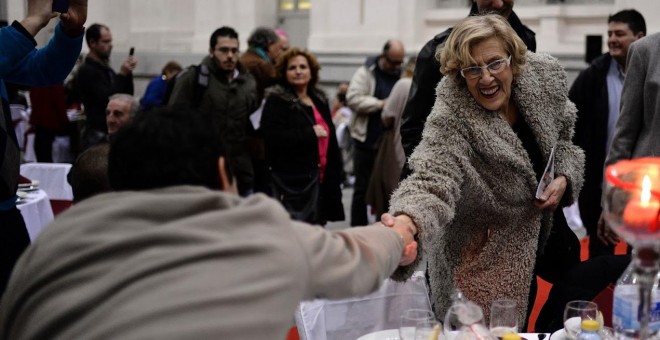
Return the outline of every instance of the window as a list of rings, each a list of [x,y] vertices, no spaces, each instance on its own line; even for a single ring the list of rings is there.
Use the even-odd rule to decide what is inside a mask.
[[[279,0],[279,9],[281,12],[294,11],[307,11],[311,9],[311,0]]]

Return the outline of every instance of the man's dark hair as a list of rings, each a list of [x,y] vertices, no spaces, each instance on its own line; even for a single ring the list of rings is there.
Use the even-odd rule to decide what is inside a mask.
[[[385,55],[388,53],[391,48],[392,42],[391,40],[387,40],[382,49],[382,54]]]
[[[275,31],[269,28],[265,27],[257,27],[251,34],[248,39],[248,45],[251,47],[258,47],[267,50],[270,45],[277,42],[280,38],[275,32]]]
[[[85,35],[85,39],[88,46],[89,47],[92,42],[94,42],[98,41],[101,37],[101,30],[104,29],[109,30],[109,28],[105,25],[97,23],[94,23],[86,29]]]
[[[618,12],[608,17],[608,24],[614,22],[619,22],[627,24],[630,29],[633,33],[635,35],[641,32],[646,36],[646,27],[645,20],[641,13],[633,9],[626,9]]]
[[[109,146],[106,142],[91,147],[81,153],[73,164],[67,176],[67,180],[72,188],[74,204],[98,194],[111,191],[107,173]]]
[[[214,49],[217,43],[218,38],[221,37],[226,37],[238,40],[239,38],[238,34],[233,28],[226,26],[224,26],[217,29],[213,32],[209,41],[210,47],[212,49]]]
[[[111,147],[108,164],[108,173],[111,186],[114,190],[145,190],[180,185],[199,185],[214,189],[221,189],[218,168],[218,157],[225,157],[226,170],[232,182],[231,163],[221,136],[216,130],[210,114],[187,107],[175,105],[171,107],[161,107],[138,114],[130,125],[121,128],[111,143]]]

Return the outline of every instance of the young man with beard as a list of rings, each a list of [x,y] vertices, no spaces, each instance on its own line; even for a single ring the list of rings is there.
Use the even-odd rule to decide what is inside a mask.
[[[602,185],[605,159],[613,139],[615,128],[619,115],[621,93],[624,81],[628,49],[632,43],[646,35],[646,27],[644,18],[641,13],[633,9],[627,9],[616,13],[608,18],[608,52],[593,60],[590,66],[579,74],[569,91],[569,97],[576,105],[578,111],[573,141],[585,151],[585,182],[578,201],[582,220],[589,235],[589,258],[614,253],[614,245],[603,243],[597,236],[597,226],[601,212],[600,198],[602,194]]]
[[[181,72],[177,79],[168,104],[184,104],[211,113],[215,126],[227,142],[229,151],[232,156],[235,166],[239,193],[244,196],[252,193],[254,176],[251,160],[245,149],[244,144],[249,114],[256,110],[258,106],[255,80],[244,68],[239,62],[239,46],[238,33],[231,27],[223,26],[212,33],[209,43],[209,55],[205,57],[200,65]]]

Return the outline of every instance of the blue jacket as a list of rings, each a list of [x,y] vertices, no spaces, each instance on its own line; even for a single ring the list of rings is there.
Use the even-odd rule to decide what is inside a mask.
[[[54,85],[62,82],[72,69],[80,53],[83,39],[83,33],[73,39],[64,33],[60,23],[56,27],[53,36],[45,47],[36,50],[36,42],[32,37],[16,20],[11,26],[0,29],[0,91],[2,99],[2,107],[0,119],[4,119],[6,129],[0,128],[0,211],[7,210],[14,206],[19,170],[19,152],[10,152],[18,149],[17,142],[12,123],[4,80],[19,84],[31,86],[39,86]],[[15,147],[10,147],[8,143],[13,143]]]
[[[163,102],[167,91],[167,80],[163,79],[162,75],[158,76],[153,78],[149,83],[141,100],[140,101],[140,105],[143,110],[167,104]]]

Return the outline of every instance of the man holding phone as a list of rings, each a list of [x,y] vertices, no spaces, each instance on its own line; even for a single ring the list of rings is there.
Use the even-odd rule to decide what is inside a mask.
[[[87,18],[87,0],[70,0],[68,9],[59,13],[60,22],[55,28],[53,36],[45,47],[37,49],[34,37],[52,19],[59,15],[53,11],[53,0],[27,0],[27,16],[20,22],[14,21],[11,26],[0,29],[0,92],[1,96],[0,115],[0,297],[2,294],[16,260],[30,242],[23,218],[16,206],[16,193],[19,174],[20,154],[16,137],[13,129],[6,89],[3,80],[30,86],[43,86],[61,84],[73,67],[80,53],[84,29],[83,25]]]
[[[77,85],[85,109],[86,125],[82,135],[81,146],[82,151],[95,144],[107,141],[107,129],[105,113],[109,98],[112,94],[123,93],[133,95],[134,91],[133,77],[132,73],[138,62],[131,52],[127,58],[122,64],[118,74],[110,67],[109,61],[112,50],[112,34],[106,25],[95,23],[88,28],[86,34],[86,42],[89,48],[89,52],[83,64],[79,67],[77,75]]]

